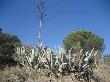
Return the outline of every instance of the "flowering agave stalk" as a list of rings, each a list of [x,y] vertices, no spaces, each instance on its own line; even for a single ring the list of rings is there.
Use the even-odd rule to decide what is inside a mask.
[[[46,12],[45,1],[43,0],[39,0],[39,5],[38,3],[37,10],[38,10],[37,13],[38,18],[39,22],[39,28],[38,39],[38,43],[41,43],[40,38],[41,40],[41,33],[42,29],[44,26],[46,14],[45,10]]]

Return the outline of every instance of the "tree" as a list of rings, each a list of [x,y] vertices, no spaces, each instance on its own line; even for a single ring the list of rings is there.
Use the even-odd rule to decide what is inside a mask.
[[[0,33],[2,33],[2,28],[0,28]]]
[[[104,43],[104,39],[101,37],[92,32],[85,30],[78,30],[74,32],[72,32],[67,36],[65,38],[63,42],[64,44],[64,46],[67,51],[72,47],[73,47],[73,51],[77,51],[76,52],[80,50],[81,49],[85,49],[83,50],[88,51],[92,50],[93,47],[95,51],[98,50],[100,51],[98,52],[103,52],[105,47]]]
[[[14,35],[9,35],[11,34],[1,32],[0,35],[0,64],[5,64],[10,62],[10,59],[13,59],[15,51],[16,46],[20,46],[21,44],[21,42],[18,37]],[[13,63],[14,63],[14,62],[13,61]]]

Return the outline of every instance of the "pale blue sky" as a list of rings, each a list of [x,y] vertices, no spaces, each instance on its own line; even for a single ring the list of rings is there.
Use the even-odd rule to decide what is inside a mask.
[[[56,45],[63,45],[62,43],[64,38],[68,33],[78,29],[86,29],[94,32],[98,35],[103,37],[105,41],[106,48],[105,53],[110,53],[110,12],[110,0],[45,0],[46,2],[46,11],[47,15],[46,20],[45,27],[43,28],[42,35],[41,35],[43,43],[53,48]],[[37,20],[38,22],[36,15],[37,8],[36,8],[38,0],[0,0],[0,25],[3,29],[3,31],[13,34],[17,35],[19,37],[23,44],[30,44],[34,46],[37,40],[36,36],[37,36],[38,29]]]

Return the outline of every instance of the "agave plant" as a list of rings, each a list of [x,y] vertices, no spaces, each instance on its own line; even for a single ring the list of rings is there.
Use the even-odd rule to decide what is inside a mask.
[[[89,53],[89,51],[85,52],[83,52],[81,57],[78,59],[81,61],[78,61],[78,64],[76,64],[75,72],[76,71],[75,73],[77,78],[80,79],[83,77],[83,79],[84,79],[88,82],[90,81],[90,77],[92,76],[93,72],[92,68],[92,64],[95,63],[96,65],[95,59],[94,59],[96,54],[97,54],[98,51],[94,51],[94,47]]]
[[[34,49],[30,48],[26,46],[21,46],[23,47],[17,47],[16,51],[15,55],[16,53],[16,55],[15,59],[23,65],[27,65],[31,66],[31,62],[34,56]]]
[[[87,72],[90,76],[92,73],[92,65],[93,63],[97,66],[95,59],[95,57],[98,51],[94,51],[94,47],[91,51],[84,52],[82,48],[79,52],[80,53],[75,53],[71,50],[74,48],[71,48],[68,52],[67,54],[65,50],[63,49],[65,48],[60,48],[58,52],[56,52],[50,48],[45,46],[41,44],[39,46],[38,44],[35,48],[31,48],[26,46],[18,47],[16,50],[16,60],[20,62],[21,64],[25,66],[26,65],[30,66],[34,68],[39,69],[45,68],[49,69],[53,71],[53,69],[55,74],[60,74],[58,73],[64,74],[69,71],[74,70],[75,76],[76,74],[78,79],[79,77],[79,79],[83,77],[83,79],[85,79],[84,75],[85,75],[87,80],[90,77],[86,76],[86,74]]]

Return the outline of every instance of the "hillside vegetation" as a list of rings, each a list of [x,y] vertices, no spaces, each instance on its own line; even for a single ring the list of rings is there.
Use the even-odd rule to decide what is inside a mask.
[[[98,36],[95,34],[91,32],[84,30],[78,30],[80,31],[76,31],[67,36],[64,40],[64,44],[65,48],[60,48],[58,52],[56,52],[52,49],[44,45],[41,44],[43,43],[37,44],[35,47],[31,47],[26,45],[22,45],[18,37],[16,36],[1,32],[0,33],[0,82],[110,82],[110,75],[109,56],[104,57],[104,58],[99,58],[104,54],[102,54],[105,47],[103,38]]]

